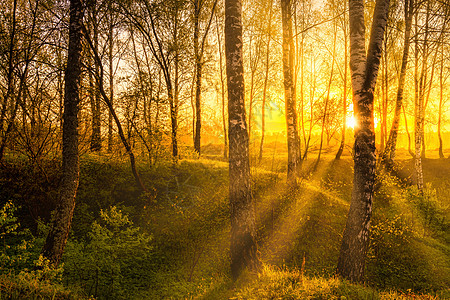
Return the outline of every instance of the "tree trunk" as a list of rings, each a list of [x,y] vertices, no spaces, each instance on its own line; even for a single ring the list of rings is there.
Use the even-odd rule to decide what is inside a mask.
[[[383,76],[382,93],[383,97],[381,97],[381,101],[380,122],[380,147],[379,152],[383,154],[387,137],[387,111],[389,99],[389,81],[388,66],[389,68],[388,61],[388,31],[385,31],[384,45],[383,62]]]
[[[309,147],[311,140],[312,131],[314,126],[314,111],[315,103],[314,98],[315,100],[316,85],[315,64],[314,57],[315,56],[311,55],[311,79],[310,79],[312,83],[310,86],[310,113],[308,137],[304,138],[305,142],[305,148],[304,153],[302,157],[302,160],[306,160],[308,155]],[[312,45],[311,47],[311,52],[312,50]]]
[[[201,141],[201,99],[202,77],[203,57],[205,41],[211,24],[217,2],[219,0],[214,1],[211,11],[210,18],[201,41],[201,45],[199,45],[200,32],[200,17],[202,8],[205,4],[204,1],[198,0],[194,0],[194,45],[195,67],[196,72],[195,75],[195,85],[196,89],[195,98],[195,110],[196,114],[195,121],[194,146],[195,151],[200,155]]]
[[[331,60],[331,66],[330,75],[327,87],[327,92],[325,100],[324,114],[322,118],[322,126],[320,139],[320,143],[318,156],[317,160],[315,164],[315,168],[319,164],[323,147],[324,130],[325,130],[327,119],[330,93],[334,75],[334,67],[336,52],[336,44],[337,34],[336,21],[334,21],[333,28],[334,31],[333,36],[333,48]],[[333,13],[333,19],[334,17],[334,11]],[[329,139],[326,140],[329,141]]]
[[[392,165],[394,159],[396,154],[396,147],[398,134],[398,130],[400,119],[401,110],[403,105],[403,96],[409,52],[410,44],[410,38],[412,23],[413,12],[414,4],[414,0],[405,0],[405,7],[404,11],[405,15],[405,35],[404,40],[402,60],[398,84],[396,104],[395,108],[393,121],[388,140],[386,144],[385,150],[382,154],[382,159],[381,161],[387,165]]]
[[[343,237],[337,269],[337,273],[351,281],[361,281],[363,278],[366,254],[369,240],[369,232],[372,209],[372,200],[374,191],[376,158],[375,149],[375,140],[373,110],[373,97],[380,60],[384,35],[389,9],[389,0],[377,0],[375,6],[369,45],[366,57],[365,45],[364,0],[349,0],[350,40],[350,67],[352,74],[352,82],[355,113],[358,124],[355,128],[354,161],[354,175],[353,188],[349,212]]]
[[[99,89],[97,85],[93,85],[91,92],[92,128],[91,142],[90,147],[91,151],[97,152],[101,150],[101,123],[100,98]],[[99,37],[97,16],[97,12],[96,1],[92,1],[92,5],[91,9],[92,16],[93,40],[96,51],[98,51],[98,43]],[[98,75],[98,71],[99,67],[95,59],[94,60],[94,66]]]
[[[251,72],[250,87],[249,107],[248,128],[249,141],[251,141],[252,129],[252,112],[254,96],[254,91],[255,89],[254,84],[254,80],[255,74],[257,67],[257,62],[254,62],[254,64],[250,63]],[[253,55],[252,56],[251,49],[251,43],[250,41],[249,51],[250,57],[254,56],[258,56],[257,52]],[[249,59],[252,60],[252,58]]]
[[[441,53],[440,74],[440,91],[439,98],[438,119],[438,129],[437,129],[439,145],[439,156],[442,160],[444,158],[443,149],[443,143],[441,135],[442,112],[443,100],[444,81],[443,77],[444,61],[444,44],[442,40],[441,42]]]
[[[414,73],[415,87],[415,92],[414,115],[415,119],[414,128],[414,160],[416,180],[416,184],[420,192],[423,193],[423,174],[421,156],[422,135],[421,133],[423,105],[423,91],[424,73],[426,69],[426,61],[425,56],[422,65],[422,71],[419,79],[418,72],[419,41],[418,38],[418,16],[416,12],[415,19],[416,26],[415,45],[415,69]],[[424,57],[426,49],[423,49]],[[424,34],[427,36],[427,33]]]
[[[217,25],[217,28],[216,26],[217,32],[218,47],[219,55],[219,61],[220,83],[221,88],[222,110],[222,123],[224,138],[224,148],[223,153],[224,159],[228,159],[228,139],[226,122],[225,97],[225,85],[223,75],[224,71],[223,70],[223,63],[222,65],[223,59],[221,41],[219,26]],[[219,23],[217,19],[216,20],[217,24],[220,24]]]
[[[263,88],[262,104],[261,113],[262,117],[261,122],[261,136],[259,156],[259,164],[262,160],[263,152],[263,148],[265,133],[265,111],[267,92],[268,81],[269,77],[270,55],[270,44],[271,36],[270,31],[272,16],[272,0],[269,0],[269,17],[267,25],[267,38],[266,45],[265,70],[265,74]]]
[[[228,95],[229,137],[229,190],[231,221],[231,271],[233,279],[237,279],[244,267],[254,265],[257,260],[256,229],[255,213],[252,199],[250,181],[249,150],[248,134],[246,121],[243,59],[242,18],[242,2],[238,0],[225,0],[225,42]]]
[[[431,11],[431,1],[426,1],[426,10],[425,27],[423,43],[422,54],[422,65],[421,74],[419,82],[419,94],[417,115],[420,120],[420,124],[418,124],[417,129],[420,136],[420,140],[421,146],[419,146],[420,155],[422,159],[425,158],[426,150],[425,137],[424,133],[425,117],[425,96],[427,88],[428,68],[429,46],[429,23]],[[422,185],[423,189],[423,174],[422,170],[421,171],[422,174],[417,174],[418,186]],[[420,170],[422,168],[421,163],[417,162],[416,163],[420,164]],[[422,180],[422,184],[418,183]]]
[[[108,37],[109,41],[108,45],[109,75],[109,100],[113,106],[114,92],[114,80],[113,57],[113,20],[111,2],[108,2]],[[111,154],[113,147],[113,118],[111,112],[108,112],[108,146],[107,151]]]
[[[414,153],[411,149],[411,138],[408,127],[407,117],[405,108],[403,104],[402,105],[402,109],[404,118],[405,126],[405,130],[407,134],[408,140],[408,152],[414,159]]]
[[[14,60],[15,56],[14,54],[15,44],[16,26],[17,0],[13,0],[13,5],[11,31],[8,50],[8,60],[7,83],[7,90],[3,97],[1,113],[0,114],[0,130],[1,138],[0,157],[0,161],[2,161],[4,154],[4,150],[6,146],[8,136],[7,132],[7,128],[10,126],[7,120],[6,116],[8,108],[8,104],[10,96],[14,94],[14,86],[13,82]],[[4,123],[6,120],[6,129]],[[14,120],[11,118],[10,123]]]
[[[200,0],[195,0],[194,3],[194,47],[195,69],[195,122],[194,145],[194,149],[200,156],[200,152],[201,142],[200,144],[201,136],[201,89],[202,65],[199,47],[199,26],[200,4],[201,6]]]
[[[347,21],[346,17],[347,15],[346,11],[347,7],[347,1],[344,1],[344,18],[343,25],[344,31],[343,29],[344,39],[344,77],[343,82],[344,80],[343,89],[344,87],[343,96],[343,103],[342,107],[343,111],[343,115],[342,122],[343,122],[342,129],[341,140],[339,148],[337,153],[335,157],[336,160],[339,160],[343,152],[345,144],[346,127],[347,103],[347,82],[348,68],[347,64],[348,58],[347,46],[348,44],[347,25]]]
[[[290,0],[281,0],[282,23],[283,31],[283,41],[282,45],[283,51],[283,67],[284,81],[285,103],[285,110],[287,130],[288,160],[287,180],[290,185],[296,185],[300,158],[300,148],[298,131],[297,127],[298,125],[296,107],[296,95],[294,83],[294,54],[295,52],[292,29],[292,4]]]
[[[54,214],[51,228],[46,240],[43,250],[43,256],[48,259],[53,266],[57,266],[61,259],[67,240],[71,224],[75,204],[75,200],[79,179],[78,129],[78,107],[80,96],[79,92],[81,69],[82,31],[83,7],[81,0],[70,0],[69,40],[68,58],[65,76],[65,86],[63,136],[62,165],[62,178],[59,196],[59,201]]]

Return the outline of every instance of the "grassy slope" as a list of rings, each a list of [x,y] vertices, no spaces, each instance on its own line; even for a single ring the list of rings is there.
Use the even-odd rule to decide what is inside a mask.
[[[325,289],[330,289],[329,284],[333,286],[328,296],[316,296],[314,289],[301,287],[288,297],[300,299],[309,295],[313,297],[333,297],[337,295],[346,295],[342,289],[350,289],[349,299],[361,298],[368,299],[388,298],[398,298],[402,294],[388,293],[380,294],[370,289],[367,293],[361,288],[337,281],[333,277],[351,192],[352,164],[350,159],[335,161],[329,158],[324,160],[313,171],[312,160],[304,163],[303,170],[309,170],[298,191],[286,192],[283,176],[263,169],[254,169],[253,174],[256,179],[254,185],[259,228],[258,232],[261,258],[266,263],[273,266],[284,266],[292,270],[302,269],[303,281],[308,287],[322,280]],[[373,237],[369,254],[367,273],[367,283],[379,289],[400,289],[406,293],[430,293],[434,295],[441,294],[443,298],[448,297],[448,288],[450,284],[450,255],[448,239],[448,199],[445,195],[449,193],[450,189],[446,189],[447,179],[440,175],[450,168],[450,161],[424,161],[425,175],[430,184],[427,189],[439,191],[436,198],[431,191],[430,198],[420,200],[414,199],[415,189],[406,185],[396,178],[380,173],[379,180],[383,183],[378,186],[374,202]],[[210,293],[214,289],[222,289],[212,280],[201,284],[201,288],[190,295],[205,293],[205,298],[233,297],[254,299],[263,298],[272,298],[271,293],[284,293],[282,282],[273,283],[272,277],[295,276],[296,272],[279,271],[281,275],[274,275],[277,271],[271,271],[269,276],[263,274],[232,292],[225,287],[225,295]],[[260,288],[264,294],[257,297],[249,297]],[[353,292],[362,293],[367,296],[351,296]],[[436,174],[432,171],[437,163],[440,168]],[[403,161],[402,165],[406,168],[410,161]],[[313,279],[320,275],[323,279]]]
[[[141,197],[135,187],[126,163],[119,164],[93,158],[85,159],[82,166],[80,187],[74,219],[73,235],[81,239],[89,231],[90,223],[98,217],[98,211],[114,204],[128,213],[137,225],[154,236],[153,259],[141,268],[151,273],[140,292],[132,295],[137,298],[149,299],[186,298],[223,299],[229,298],[244,299],[282,298],[287,299],[331,299],[342,296],[352,299],[397,299],[411,293],[440,294],[443,299],[449,297],[450,275],[449,203],[450,185],[447,175],[450,170],[450,160],[424,160],[425,181],[429,182],[427,198],[420,198],[404,179],[411,171],[411,161],[403,160],[399,173],[402,180],[379,173],[380,183],[374,199],[373,234],[367,267],[367,284],[375,288],[366,288],[339,281],[333,277],[351,194],[352,162],[348,155],[338,162],[326,154],[317,167],[313,168],[314,159],[308,159],[303,165],[304,178],[298,191],[286,191],[283,156],[270,156],[260,165],[252,169],[254,194],[256,203],[260,257],[267,267],[258,274],[246,274],[234,286],[229,282],[227,253],[229,233],[227,163],[211,160],[182,160],[176,168],[166,163],[154,168],[141,167],[143,178],[154,192],[154,197]],[[399,290],[404,292],[381,293],[376,290]],[[77,262],[66,261],[67,269]]]

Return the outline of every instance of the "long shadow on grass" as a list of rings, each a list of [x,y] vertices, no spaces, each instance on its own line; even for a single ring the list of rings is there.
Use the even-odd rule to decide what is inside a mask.
[[[334,162],[323,161],[313,174],[314,180],[304,180],[297,190],[273,197],[269,197],[261,201],[266,206],[259,218],[259,231],[262,259],[267,262],[275,265],[285,264],[296,266],[301,265],[304,257],[306,265],[306,270],[313,274],[329,274],[333,272],[338,251],[339,242],[341,238],[341,232],[348,208],[347,202],[331,191],[324,188],[318,182],[317,178],[322,178],[334,169]]]

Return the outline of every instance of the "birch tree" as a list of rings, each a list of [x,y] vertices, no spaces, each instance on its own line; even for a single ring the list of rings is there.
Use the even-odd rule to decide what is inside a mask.
[[[405,22],[405,34],[404,39],[402,59],[397,92],[397,96],[393,120],[387,143],[385,148],[382,154],[382,162],[392,165],[393,160],[395,157],[396,148],[398,132],[401,111],[403,103],[403,97],[406,74],[410,44],[410,38],[414,5],[414,0],[405,0],[404,8]]]
[[[365,44],[364,0],[349,0],[350,44],[350,64],[353,94],[353,99],[357,124],[355,128],[354,161],[354,171],[353,188],[349,212],[341,246],[337,269],[337,273],[351,281],[362,281],[364,272],[366,252],[369,240],[369,232],[372,209],[372,202],[374,191],[376,158],[375,147],[374,119],[373,115],[374,103],[374,92],[381,56],[383,39],[389,11],[389,0],[376,0],[367,54]]]
[[[257,248],[256,241],[256,233],[255,214],[252,199],[250,183],[249,148],[248,130],[246,120],[243,57],[242,16],[242,0],[225,0],[225,45],[228,98],[228,112],[229,120],[228,124],[229,140],[229,196],[231,216],[231,269],[232,277],[236,279],[244,267],[253,265],[256,261]]]
[[[287,173],[288,183],[294,186],[297,182],[298,170],[300,159],[300,142],[298,132],[298,128],[296,105],[296,93],[294,81],[294,59],[295,51],[292,27],[292,4],[290,0],[281,0],[283,39],[282,46],[283,52],[282,56],[283,60],[284,88],[285,98],[285,109],[287,132],[288,158],[288,168]]]

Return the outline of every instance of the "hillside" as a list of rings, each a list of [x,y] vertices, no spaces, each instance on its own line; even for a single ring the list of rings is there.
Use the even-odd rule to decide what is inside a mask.
[[[126,163],[90,156],[82,160],[81,178],[71,235],[58,282],[67,288],[77,290],[77,297],[93,296],[98,299],[226,299],[334,299],[394,299],[425,294],[424,299],[444,299],[449,297],[450,276],[449,183],[450,160],[428,159],[424,161],[426,192],[424,197],[419,196],[409,176],[412,165],[411,160],[401,160],[399,169],[393,176],[379,170],[375,199],[365,287],[352,285],[333,278],[351,193],[352,163],[350,156],[338,161],[326,156],[315,168],[313,159],[303,162],[303,178],[297,190],[287,190],[282,157],[272,159],[252,169],[252,184],[257,214],[259,252],[262,263],[260,273],[245,273],[234,286],[229,279],[228,267],[229,227],[227,164],[216,160],[182,160],[177,166],[162,164],[153,167],[139,166],[145,182],[151,189],[151,195],[141,194],[135,186]],[[15,212],[24,234],[19,240],[6,234],[3,239],[17,252],[7,252],[11,261],[3,259],[2,264],[17,276],[25,265],[30,269],[42,246],[46,217],[42,212],[54,204],[58,173],[49,171],[44,178],[39,171],[16,159],[1,167],[1,202],[11,201],[19,209]],[[15,285],[2,276],[0,280],[1,296]],[[18,247],[24,239],[31,245],[25,249]],[[44,218],[36,224],[35,214]],[[46,170],[57,170],[46,165]]]

